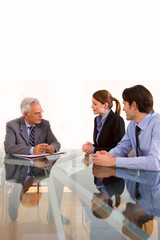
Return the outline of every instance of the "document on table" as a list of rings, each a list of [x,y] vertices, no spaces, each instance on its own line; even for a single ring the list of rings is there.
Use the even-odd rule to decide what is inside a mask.
[[[20,158],[30,159],[41,158],[53,155],[65,154],[67,152],[59,152],[61,151],[54,153],[53,154],[45,153],[33,155],[29,155],[17,154],[11,154],[14,156]]]

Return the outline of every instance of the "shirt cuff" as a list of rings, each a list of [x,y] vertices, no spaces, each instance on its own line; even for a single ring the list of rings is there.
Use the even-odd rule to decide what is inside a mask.
[[[30,151],[29,152],[30,155],[33,155],[33,148],[35,147],[31,147]]]

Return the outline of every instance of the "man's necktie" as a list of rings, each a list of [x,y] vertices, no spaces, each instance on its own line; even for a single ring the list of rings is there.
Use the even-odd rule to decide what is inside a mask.
[[[34,142],[35,132],[35,126],[31,126],[30,128],[31,130],[29,138],[29,144],[30,146],[34,146]]]
[[[29,170],[30,176],[33,176],[31,177],[35,176],[35,167],[34,166],[30,166]]]
[[[138,136],[140,132],[140,128],[136,125],[135,133],[136,141],[136,156],[138,156],[138,155],[139,141]]]
[[[141,129],[136,125],[135,133],[136,139],[136,155],[138,158],[138,154],[139,142],[138,136],[139,134]],[[139,200],[141,196],[139,190],[139,184],[137,181],[136,183],[135,196],[137,200]]]
[[[137,182],[136,183],[135,192],[135,196],[138,201],[141,197],[141,195],[139,191],[139,184],[141,183]]]

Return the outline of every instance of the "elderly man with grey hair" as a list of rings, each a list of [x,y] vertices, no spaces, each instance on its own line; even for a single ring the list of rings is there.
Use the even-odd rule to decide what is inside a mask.
[[[5,152],[8,154],[27,154],[25,155],[32,154],[40,154],[46,152],[52,154],[60,149],[60,144],[57,139],[52,132],[49,122],[46,120],[42,119],[42,113],[43,111],[41,106],[39,100],[35,98],[31,98],[27,97],[22,100],[21,105],[21,111],[23,116],[8,122],[6,125],[6,134],[4,144]]]

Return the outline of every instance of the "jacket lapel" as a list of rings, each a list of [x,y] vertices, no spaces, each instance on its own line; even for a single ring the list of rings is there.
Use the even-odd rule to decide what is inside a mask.
[[[35,124],[35,142],[34,140],[35,144],[36,145],[37,145],[39,137],[42,132],[41,128],[41,124],[37,124],[36,126]]]
[[[99,136],[99,140],[104,134],[103,127],[105,128],[106,125],[108,125],[108,122],[109,124],[111,117],[112,119],[113,111],[111,110],[106,119],[106,120],[103,125]]]
[[[25,141],[28,146],[28,136],[27,129],[24,119],[24,117],[21,117],[20,120],[20,129],[19,127],[21,137],[25,140]]]

